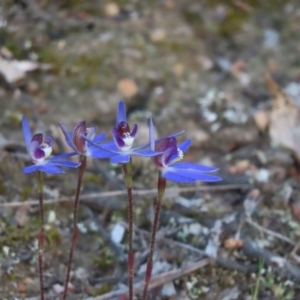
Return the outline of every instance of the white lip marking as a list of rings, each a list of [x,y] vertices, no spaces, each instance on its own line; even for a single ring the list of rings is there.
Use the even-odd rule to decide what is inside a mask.
[[[178,148],[177,147],[177,151],[179,158],[179,160],[182,160],[184,156],[183,151]]]
[[[47,158],[51,156],[52,151],[52,147],[47,144],[44,143],[40,145],[41,150],[44,152],[45,156],[34,161],[38,162],[36,163],[41,163],[45,161]]]

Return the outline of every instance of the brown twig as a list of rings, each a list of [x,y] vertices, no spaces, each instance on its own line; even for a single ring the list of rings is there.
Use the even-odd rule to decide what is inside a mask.
[[[228,190],[240,189],[249,188],[249,184],[231,184],[227,185],[221,185],[203,186],[199,186],[178,188],[172,187],[174,188],[167,188],[165,192],[165,196],[176,196],[181,193],[185,192],[204,191],[208,191],[212,192]],[[80,201],[86,201],[91,200],[97,198],[103,198],[110,197],[123,196],[127,194],[127,191],[114,191],[110,192],[105,192],[93,193],[85,195],[80,195]],[[146,190],[133,190],[133,195],[140,196],[149,196],[157,194],[157,189],[148,189]],[[59,199],[52,199],[44,200],[44,205],[55,204],[53,203],[69,202],[75,199],[72,197],[63,197]],[[18,202],[13,202],[0,204],[0,208],[9,208],[18,207],[24,205],[24,202]],[[32,200],[26,201],[26,205],[35,206],[39,205],[39,200]],[[139,198],[137,201],[141,201]]]
[[[183,267],[152,277],[149,286],[149,290],[150,290],[163,285],[168,282],[172,281],[186,275],[196,271],[197,270],[206,266],[210,263],[210,259],[202,259],[202,260],[184,265]],[[128,291],[123,289],[115,291],[93,298],[89,298],[89,300],[109,300],[114,299],[123,295]],[[141,292],[143,288],[143,281],[134,284],[134,294]]]

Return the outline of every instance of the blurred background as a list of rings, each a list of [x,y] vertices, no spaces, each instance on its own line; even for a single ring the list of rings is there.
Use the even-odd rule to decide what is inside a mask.
[[[252,227],[241,230],[238,221],[220,240],[221,245],[229,238],[251,238],[261,246],[280,255],[286,255],[300,236],[299,224],[290,216],[289,203],[291,196],[297,203],[299,186],[300,130],[299,116],[300,98],[300,62],[299,57],[300,1],[219,0],[95,1],[71,0],[2,0],[0,6],[0,203],[0,234],[2,293],[8,299],[13,296],[34,297],[38,296],[38,285],[34,258],[37,228],[37,207],[25,205],[27,201],[36,200],[35,177],[22,174],[21,169],[28,161],[24,146],[20,123],[23,114],[29,118],[33,131],[52,133],[55,139],[54,154],[68,151],[58,125],[61,120],[71,129],[81,119],[110,136],[115,120],[117,104],[122,99],[126,102],[129,124],[139,123],[138,143],[148,142],[147,118],[152,114],[158,137],[177,131],[186,130],[180,140],[191,138],[194,143],[184,159],[218,167],[224,180],[214,190],[194,191],[166,197],[161,226],[166,238],[204,250],[215,222],[234,212],[244,215],[243,206],[245,198],[260,204],[256,217],[257,222],[291,239],[291,244],[266,236]],[[75,300],[100,295],[120,288],[126,284],[126,272],[120,256],[126,249],[126,214],[124,198],[111,197],[94,199],[82,206],[82,229],[72,285]],[[169,286],[155,290],[151,299],[244,299],[251,297],[256,280],[248,274],[257,273],[258,254],[251,270],[244,270],[241,277],[235,269],[207,267],[198,273],[180,277]],[[69,202],[52,204],[48,208],[48,264],[47,291],[49,299],[56,299],[62,287],[70,235],[71,209]],[[90,163],[83,190],[84,195],[123,189],[122,173],[119,168],[104,162]],[[136,209],[137,239],[137,281],[142,280],[150,228],[151,207],[154,195],[138,198]],[[277,278],[273,273],[261,283],[259,299],[297,299],[300,272]],[[77,175],[69,170],[64,177],[47,176],[46,181],[46,200],[73,196]],[[162,242],[157,255],[157,273],[170,270],[194,259],[201,254],[174,253]],[[134,166],[135,189],[148,189],[156,186],[156,172],[150,161],[137,159]],[[112,249],[104,246],[106,238],[113,237],[113,229],[121,239],[113,242]],[[14,207],[3,207],[8,203],[16,203]]]

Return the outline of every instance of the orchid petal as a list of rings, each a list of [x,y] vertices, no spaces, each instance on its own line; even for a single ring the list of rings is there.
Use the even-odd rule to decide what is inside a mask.
[[[34,172],[36,172],[37,171],[39,166],[37,165],[33,165],[23,168],[23,170],[22,170],[24,174],[28,174]]]
[[[73,141],[74,137],[73,131],[67,131],[67,133],[71,140]],[[67,141],[66,140],[66,142],[67,142]]]
[[[47,136],[44,141],[44,143],[48,145],[50,147],[52,147],[54,140],[52,136]]]
[[[112,151],[119,152],[119,148],[117,146],[114,141],[110,142],[101,144],[101,148],[106,149],[109,151]]]
[[[118,105],[117,117],[116,122],[116,127],[118,127],[119,123],[123,121],[126,122],[126,109],[124,101],[120,101]]]
[[[192,141],[193,140],[189,139],[185,141],[179,145],[178,146],[179,150],[180,149],[184,154],[190,146],[192,142]]]
[[[133,149],[132,150],[136,151],[142,149],[143,149],[149,146],[149,143],[148,143],[144,145],[142,145]]]
[[[200,172],[214,172],[219,170],[218,168],[212,167],[207,166],[194,163],[190,162],[179,162],[173,165],[173,166],[179,169],[192,169],[196,170]]]
[[[162,155],[161,160],[161,161],[164,166],[169,165],[169,164],[173,162],[171,161],[178,160],[179,157],[180,159],[177,147],[173,145],[165,150]]]
[[[175,173],[170,171],[166,171],[162,173],[162,177],[163,177],[168,180],[173,182],[186,183],[192,183],[196,182],[196,180],[192,178],[188,178],[180,175],[175,172]]]
[[[45,152],[40,148],[40,144],[39,143],[37,140],[33,140],[30,144],[30,148],[29,153],[30,157],[34,160],[38,160],[44,157],[45,157]]]
[[[88,139],[84,136],[82,134],[82,138],[88,142],[88,143],[92,145],[88,147],[91,148],[92,146],[103,151],[105,152],[109,152],[114,154],[115,155],[120,153],[119,150],[114,143],[114,142],[109,143],[105,144],[97,144],[92,141]],[[116,148],[116,151],[108,149],[110,148],[108,147]],[[88,151],[90,151],[91,150],[89,148]],[[93,148],[91,151],[94,151]],[[105,146],[106,144],[106,148]]]
[[[66,142],[70,148],[71,148],[75,151],[78,152],[76,147],[73,141],[73,133],[70,134],[70,133],[64,125],[63,123],[59,122],[59,125],[65,137]]]
[[[96,131],[96,129],[93,125],[92,127],[86,128],[87,134],[86,133],[87,138],[92,139],[95,137]]]
[[[77,123],[73,131],[73,142],[76,148],[77,152],[78,152],[83,155],[85,155],[86,149],[86,142],[82,137],[82,136],[86,136],[86,132],[87,130],[85,121],[81,121]]]
[[[220,181],[221,179],[220,177],[206,174],[194,169],[177,169],[175,164],[174,166],[170,167],[167,168],[167,171],[173,173],[180,174],[180,176],[191,179],[194,179],[194,181],[200,181],[211,182]]]
[[[150,149],[154,151],[155,149],[155,132],[152,118],[150,117],[148,121],[149,131],[149,137],[150,145]]]
[[[155,139],[155,143],[156,143],[164,139],[169,138],[176,137],[184,133],[186,131],[182,130],[184,131],[176,132],[174,133],[164,137],[160,138],[156,140]]]
[[[23,135],[26,147],[28,153],[30,153],[30,144],[32,137],[32,136],[29,124],[27,119],[24,115],[22,118],[22,125]]]
[[[112,131],[112,133],[113,139],[115,143],[118,147],[119,148],[121,148],[125,146],[125,143],[123,139],[121,138],[120,137],[117,131],[117,128],[114,128]]]
[[[134,138],[136,136],[138,129],[138,125],[136,124],[134,124],[134,126],[130,135],[132,135],[130,136]]]
[[[161,152],[157,152],[152,150],[140,150],[136,151],[135,149],[130,152],[131,155],[135,155],[149,157],[157,156],[157,155],[161,154]]]
[[[130,156],[129,154],[125,154],[123,155],[117,155],[113,157],[110,159],[111,163],[116,164],[121,164],[128,163],[130,160]]]
[[[52,164],[43,164],[41,165],[36,165],[38,168],[38,170],[42,171],[49,174],[55,174],[66,173],[61,169]]]
[[[37,142],[40,146],[43,142],[43,134],[41,133],[36,133],[38,134],[34,134],[32,138],[31,142]]]
[[[117,154],[113,153],[100,149],[99,148],[92,145],[88,149],[87,155],[88,157],[101,159],[110,158],[116,155]]]
[[[102,134],[95,136],[93,140],[94,143],[98,143],[104,139],[105,139],[106,135],[107,134],[103,133]]]
[[[54,160],[53,165],[57,166],[61,166],[66,167],[75,168],[79,167],[80,163],[71,162],[71,161],[62,160],[60,161],[59,159],[58,161],[55,161]]]

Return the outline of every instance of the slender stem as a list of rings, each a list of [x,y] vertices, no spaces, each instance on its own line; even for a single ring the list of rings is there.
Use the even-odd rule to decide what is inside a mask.
[[[123,170],[125,177],[125,182],[127,190],[128,200],[128,207],[127,211],[128,215],[128,270],[129,274],[128,278],[129,300],[133,300],[133,290],[134,268],[134,262],[133,241],[133,225],[134,213],[133,206],[132,185],[132,161],[130,160],[127,164],[123,164]]]
[[[40,290],[40,294],[41,300],[44,300],[44,283],[43,258],[44,244],[45,232],[44,234],[45,228],[44,214],[43,197],[43,173],[40,171],[37,172],[38,180],[37,178],[38,184],[38,188],[39,206],[40,226],[40,230],[38,238],[38,258],[39,270]]]
[[[162,201],[164,194],[166,186],[166,181],[162,176],[161,172],[159,172],[158,183],[158,187],[157,185],[158,192],[156,201],[154,218],[152,228],[151,236],[150,249],[147,265],[145,277],[145,282],[142,299],[147,300],[148,296],[148,290],[152,272],[153,262],[153,256],[156,238],[157,228],[158,230],[159,217]]]
[[[79,231],[77,225],[78,219],[78,215],[79,199],[82,181],[83,176],[86,166],[86,156],[80,155],[80,163],[81,163],[78,169],[78,176],[77,185],[74,203],[73,212],[73,233],[71,245],[69,255],[68,265],[67,270],[65,282],[63,297],[63,300],[67,300],[68,287],[70,279],[71,268],[73,259],[73,256],[77,241],[79,235]]]

